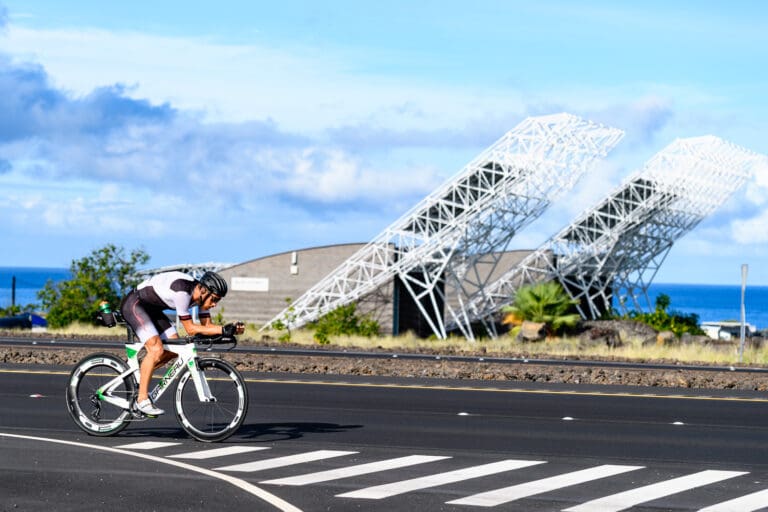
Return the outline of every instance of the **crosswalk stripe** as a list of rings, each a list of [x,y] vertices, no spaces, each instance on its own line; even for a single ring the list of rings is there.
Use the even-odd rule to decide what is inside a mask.
[[[269,449],[269,447],[256,447],[234,446],[230,446],[228,447],[191,452],[173,455],[170,455],[169,458],[201,460],[219,457]]]
[[[555,476],[469,496],[465,498],[447,502],[447,504],[460,505],[468,505],[490,507],[499,505],[534,495],[602,478],[640,469],[644,466],[601,465],[600,466]]]
[[[747,474],[749,472],[706,470],[596,499],[563,510],[563,512],[619,512],[647,502]],[[629,466],[607,464],[484,492],[446,502],[449,505],[463,505],[483,507],[492,507],[555,490],[641,469],[645,466]],[[337,495],[339,497],[377,500],[410,492],[546,463],[547,461],[505,460],[366,488]],[[448,456],[411,455],[396,458],[276,479],[261,481],[262,484],[302,486],[413,466],[453,458]],[[214,470],[241,472],[254,472],[360,453],[356,451],[316,450],[311,452],[220,467]],[[754,512],[764,509],[768,503],[768,488],[702,508],[697,512]],[[189,452],[165,456],[177,459],[203,460],[271,449],[264,446],[227,446],[214,449]],[[151,450],[182,445],[178,442],[146,441],[114,446],[118,449],[139,450]]]
[[[301,454],[239,464],[214,468],[217,470],[243,472],[253,472],[309,462],[348,455],[356,454],[356,451],[343,451],[319,450]]]
[[[128,444],[117,446],[115,448],[123,449],[144,450],[150,450],[167,447],[176,446],[183,443],[171,442],[161,442],[147,441],[145,442],[140,442]]]
[[[695,488],[746,474],[746,472],[722,471],[707,470],[655,484],[649,485],[590,501],[574,507],[568,508],[563,512],[616,512],[630,508],[636,505],[674,494]]]
[[[299,486],[335,480],[377,472],[406,467],[451,458],[444,456],[433,456],[413,455],[397,458],[347,467],[272,480],[262,481],[261,484],[269,484]]]
[[[714,505],[699,510],[699,512],[751,512],[765,508],[768,504],[768,489],[746,495]]]
[[[422,489],[439,486],[464,480],[522,468],[545,463],[545,461],[504,460],[498,462],[451,471],[377,486],[370,487],[359,490],[338,495],[337,497],[371,499],[380,499]]]

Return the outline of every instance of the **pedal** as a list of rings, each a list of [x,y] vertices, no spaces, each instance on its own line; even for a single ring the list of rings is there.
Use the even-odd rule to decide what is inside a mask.
[[[138,410],[133,407],[132,407],[130,413],[131,411],[131,417],[128,421],[146,421],[147,419],[154,418],[151,416],[149,416]]]
[[[143,421],[151,417],[145,414],[137,408],[135,399],[133,401],[130,408],[131,417],[132,415],[131,420],[136,421]]]

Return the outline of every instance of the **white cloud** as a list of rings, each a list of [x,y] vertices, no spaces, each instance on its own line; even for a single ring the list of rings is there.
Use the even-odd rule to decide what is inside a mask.
[[[357,159],[342,150],[312,147],[288,155],[277,162],[279,173],[275,180],[276,188],[298,198],[302,197],[324,203],[347,203],[361,201],[379,203],[393,200],[403,195],[404,191],[408,195],[423,196],[433,190],[441,181],[433,169],[400,169],[388,171],[369,168]]]
[[[49,237],[100,238],[114,240],[127,235],[149,238],[167,236],[186,223],[189,199],[183,195],[166,194],[161,190],[138,190],[128,184],[109,183],[101,184],[79,180],[58,181],[55,186],[26,175],[20,170],[15,170],[8,176],[0,193],[0,218],[4,218],[4,228],[21,236],[33,235],[45,239]]]
[[[302,133],[317,133],[330,127],[363,124],[407,130],[463,127],[472,119],[487,121],[513,113],[525,112],[528,99],[516,90],[477,82],[458,85],[436,84],[406,76],[363,74],[355,71],[355,63],[344,58],[366,59],[365,55],[336,55],[306,47],[278,48],[260,44],[227,44],[200,37],[168,37],[135,32],[112,32],[94,29],[46,30],[11,26],[6,37],[8,51],[19,61],[41,63],[50,75],[55,86],[78,96],[88,95],[95,87],[123,84],[132,99],[150,99],[154,103],[169,103],[179,110],[198,113],[208,122],[243,122],[255,119],[274,119],[286,130]]]
[[[768,229],[765,228],[768,226],[768,211],[763,211],[751,218],[734,220],[731,225],[733,240],[739,244],[754,245],[768,243]]]
[[[763,166],[761,167],[757,167],[754,171],[752,180],[747,185],[746,190],[745,199],[754,205],[763,206],[768,202],[768,166]]]
[[[170,186],[192,202],[196,191],[203,191],[209,204],[250,210],[258,203],[283,196],[287,201],[308,202],[311,209],[320,204],[341,204],[348,208],[361,201],[371,210],[386,209],[389,203],[407,197],[414,199],[423,196],[438,183],[437,172],[426,167],[394,163],[386,172],[350,150],[343,129],[319,146],[319,141],[282,131],[271,121],[232,123],[202,123],[199,118],[173,108],[168,104],[159,105],[129,97],[130,90],[120,86],[102,87],[77,98],[65,93],[50,84],[46,71],[38,66],[0,60],[0,112],[3,118],[26,128],[22,134],[13,128],[0,132],[0,152],[7,163],[5,175],[15,166],[18,175],[30,179],[46,180],[55,179],[75,183],[118,183],[129,188],[152,192]],[[82,213],[78,202],[57,205],[62,218],[48,217],[47,223],[63,226],[74,225]],[[394,144],[413,144],[413,139],[385,131],[379,143],[389,148]],[[425,132],[414,138],[431,145],[440,145],[440,139]],[[111,224],[121,230],[123,225],[116,221]],[[343,144],[333,144],[334,137]]]

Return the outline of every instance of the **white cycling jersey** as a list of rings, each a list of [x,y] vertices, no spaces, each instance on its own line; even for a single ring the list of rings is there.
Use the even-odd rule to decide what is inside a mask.
[[[137,291],[142,304],[175,310],[178,316],[182,320],[191,318],[190,306],[192,294],[197,281],[191,276],[180,271],[171,271],[154,275],[137,286]],[[198,317],[210,316],[207,310],[200,309]]]

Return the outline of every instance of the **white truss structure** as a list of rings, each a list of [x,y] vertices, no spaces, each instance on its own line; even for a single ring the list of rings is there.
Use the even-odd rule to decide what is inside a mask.
[[[154,275],[165,272],[174,271],[178,271],[186,273],[197,279],[201,277],[204,272],[209,271],[217,272],[233,265],[232,263],[211,262],[191,264],[193,263],[166,266],[150,269],[142,270],[135,273],[135,276],[140,279],[146,279]]]
[[[527,118],[463,168],[458,174],[424,199],[326,277],[306,292],[268,324],[280,320],[292,327],[300,327],[343,305],[362,299],[398,277],[437,337],[447,337],[444,307],[448,312],[448,318],[455,322],[464,318],[463,303],[486,284],[482,277],[489,273],[476,270],[483,266],[496,267],[499,258],[516,232],[536,218],[560,195],[571,188],[589,166],[613,148],[623,136],[623,131],[590,122],[569,114],[561,114]],[[459,295],[456,300],[446,301],[447,288]]]
[[[677,140],[656,155],[605,199],[590,209],[490,285],[468,305],[469,321],[482,321],[493,336],[496,332],[493,316],[500,308],[511,303],[516,291],[521,285],[557,279],[571,296],[579,302],[578,309],[583,318],[598,318],[602,313],[611,309],[614,293],[618,299],[620,309],[626,313],[628,301],[637,310],[652,307],[646,291],[675,241],[691,230],[703,219],[724,203],[748,178],[756,166],[766,166],[766,158],[713,136]]]

